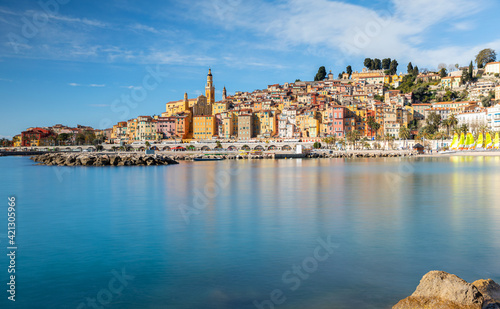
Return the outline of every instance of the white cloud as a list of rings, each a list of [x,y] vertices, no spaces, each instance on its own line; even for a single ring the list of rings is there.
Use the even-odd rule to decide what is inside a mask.
[[[12,82],[14,80],[4,78],[0,78],[0,81],[8,82]]]
[[[471,30],[475,28],[475,26],[472,22],[468,21],[462,21],[464,22],[460,22],[454,23],[452,24],[453,30],[466,31],[467,31]]]
[[[150,32],[156,34],[160,33],[161,32],[153,27],[152,27],[145,25],[137,23],[129,27],[133,30],[143,31]]]
[[[82,86],[85,87],[104,87],[107,85],[103,84],[91,84],[85,85],[87,84],[72,83],[68,83],[69,86],[78,87]]]
[[[105,23],[97,20],[95,20],[84,18],[78,18],[61,15],[50,15],[49,18],[55,20],[64,22],[81,24],[89,26],[98,27],[103,28],[108,26],[109,25]]]
[[[375,10],[365,7],[339,1],[317,0],[287,0],[276,3],[258,1],[238,2],[238,7],[218,11],[216,6],[208,2],[198,3],[197,8],[208,15],[220,16],[214,20],[230,30],[245,28],[266,39],[273,48],[280,44],[285,49],[295,48],[310,51],[316,55],[329,55],[335,57],[338,63],[344,60],[338,58],[338,52],[346,59],[354,56],[406,58],[415,57],[422,61],[422,65],[436,64],[448,58],[444,54],[457,46],[448,46],[424,48],[422,46],[428,39],[429,32],[444,22],[450,23],[477,13],[485,8],[488,0],[469,1],[465,0],[392,0],[384,10]],[[471,25],[462,22],[458,30],[462,30]],[[460,59],[466,59],[465,54]]]

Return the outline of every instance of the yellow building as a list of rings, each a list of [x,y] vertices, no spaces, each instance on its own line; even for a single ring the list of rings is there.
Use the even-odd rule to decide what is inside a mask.
[[[226,112],[229,107],[229,104],[231,104],[227,101],[218,101],[220,102],[215,102],[212,107],[212,114],[215,115],[217,114]]]
[[[396,75],[388,75],[384,76],[384,83],[392,86],[395,87],[399,86],[399,85],[403,80],[404,75],[403,74],[399,75],[395,74]]]
[[[221,114],[223,127],[222,129],[222,133],[221,137],[226,138],[224,139],[229,139],[232,137],[237,135],[238,129],[238,121],[237,114],[234,112],[225,112]]]
[[[212,139],[213,136],[216,135],[216,121],[215,116],[211,115],[205,115],[201,116],[193,116],[193,138],[199,140],[205,140]]]
[[[131,142],[137,140],[138,140],[137,133],[137,119],[132,119],[127,121],[127,127],[126,134],[129,142]]]
[[[126,139],[127,139],[127,122],[123,121],[125,122],[119,122],[115,125],[112,128],[111,137],[110,137],[112,141],[120,141]]]
[[[276,111],[272,110],[266,110],[255,113],[256,121],[256,127],[254,131],[257,136],[265,138],[269,138],[273,136],[277,133],[277,127],[278,127]]]
[[[184,94],[184,100],[174,101],[166,103],[166,112],[162,113],[162,117],[170,117],[176,114],[181,113],[187,110],[194,105],[197,101],[197,99],[193,99],[189,100],[188,97],[187,93]]]
[[[153,141],[157,139],[156,121],[151,118],[153,117],[147,116],[139,116],[137,119],[137,132],[136,137],[140,140],[146,140]]]
[[[20,147],[21,145],[21,135],[15,135],[13,138],[13,147]]]
[[[308,131],[308,137],[317,137],[319,136],[320,124],[319,120],[311,115],[312,116],[307,117],[306,127],[305,129],[307,133]]]

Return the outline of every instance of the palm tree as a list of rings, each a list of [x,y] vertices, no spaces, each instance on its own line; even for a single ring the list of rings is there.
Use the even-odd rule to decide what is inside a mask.
[[[373,116],[369,116],[371,117],[368,117],[367,124],[370,129],[370,135],[373,136],[373,131],[378,132],[379,128],[380,130],[380,125],[375,119]]]
[[[333,137],[327,137],[323,139],[323,142],[330,146],[333,144],[337,143],[336,142],[337,137],[335,136],[331,136]]]
[[[449,124],[450,125],[448,126],[453,128],[457,126],[458,124],[458,120],[455,115],[456,114],[454,114],[450,115],[447,119]],[[449,136],[449,131],[448,134]]]
[[[410,134],[411,134],[409,129],[407,127],[404,127],[400,128],[399,132],[399,136],[401,139],[405,139],[406,140],[410,138]]]
[[[351,130],[353,131],[348,132],[346,137],[349,142],[353,145],[353,148],[356,148],[356,143],[360,138],[360,132],[357,130]]]

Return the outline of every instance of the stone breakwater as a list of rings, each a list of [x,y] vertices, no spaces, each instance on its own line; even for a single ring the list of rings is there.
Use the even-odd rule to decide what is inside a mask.
[[[178,162],[165,155],[155,155],[133,154],[77,154],[56,153],[46,154],[29,157],[40,165],[46,165],[50,166],[54,165],[59,166],[142,166],[161,165],[178,164]]]
[[[213,155],[205,154],[207,155],[199,154],[175,154],[171,156],[173,160],[182,161],[188,161],[193,160],[196,158],[202,158],[211,159],[220,158],[232,160],[251,159],[267,159],[290,158],[296,154],[291,154],[287,157],[287,153],[265,153],[263,154],[223,154]],[[399,157],[417,156],[417,152],[346,152],[335,152],[333,153],[312,153],[303,155],[302,158],[376,158]]]
[[[440,271],[432,271],[424,275],[414,293],[408,297],[398,302],[392,309],[425,309],[429,308],[438,309],[500,309],[500,286],[491,279],[483,280],[478,280],[472,283],[469,283],[455,275]]]

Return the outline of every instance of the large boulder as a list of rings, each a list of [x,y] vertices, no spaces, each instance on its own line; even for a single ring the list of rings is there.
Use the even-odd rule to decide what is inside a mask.
[[[476,281],[472,283],[480,292],[484,298],[483,309],[500,309],[500,286],[496,282],[491,279],[484,280],[482,279]]]
[[[454,275],[441,271],[432,271],[424,275],[414,293],[410,296],[398,302],[392,309],[426,309],[430,308],[437,309],[481,309],[483,304],[483,297],[477,287]]]

